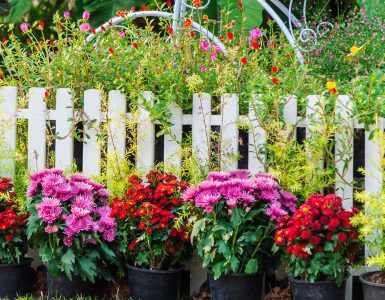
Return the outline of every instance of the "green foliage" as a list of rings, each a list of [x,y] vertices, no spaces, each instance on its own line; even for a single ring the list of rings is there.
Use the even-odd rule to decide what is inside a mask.
[[[275,226],[264,213],[265,207],[258,201],[250,206],[250,212],[241,207],[236,207],[232,209],[230,215],[225,206],[225,201],[221,201],[215,207],[213,213],[207,215],[200,211],[199,217],[195,216],[190,219],[193,225],[191,235],[191,239],[196,246],[199,255],[203,260],[203,267],[206,267],[213,272],[215,278],[231,273],[240,273],[253,274],[260,270],[272,272],[279,260],[270,252],[274,242],[271,236]]]
[[[9,22],[19,22],[26,13],[30,10],[32,6],[33,0],[8,0],[8,1],[11,6],[11,8],[8,16],[7,19]]]

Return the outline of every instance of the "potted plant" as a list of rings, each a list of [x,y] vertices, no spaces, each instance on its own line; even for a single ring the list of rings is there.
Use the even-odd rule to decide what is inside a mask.
[[[369,267],[377,266],[380,270],[365,273],[359,276],[363,286],[364,300],[385,299],[385,245],[383,231],[384,233],[385,215],[384,211],[385,195],[385,191],[383,190],[378,194],[369,194],[364,191],[356,194],[356,199],[364,204],[364,209],[352,218],[352,223],[359,231],[360,238],[367,246],[370,251],[369,256],[364,260]]]
[[[102,277],[106,279],[111,279],[109,263],[114,262],[115,255],[108,245],[115,239],[116,229],[116,221],[110,217],[111,210],[107,203],[109,194],[102,185],[94,182],[85,176],[78,174],[72,175],[69,179],[64,176],[63,171],[55,169],[49,169],[30,175],[30,186],[28,190],[29,202],[27,206],[30,216],[28,223],[27,234],[35,246],[40,248],[39,254],[42,262],[47,264],[48,272],[47,271],[48,294],[53,297],[60,296],[71,298],[81,294],[93,296],[98,293],[94,284],[96,277]]]
[[[150,171],[146,177],[145,183],[136,175],[132,175],[128,180],[127,194],[120,199],[116,198],[111,202],[112,213],[117,219],[118,226],[117,237],[120,252],[128,264],[129,296],[135,300],[139,299],[144,300],[174,300],[179,299],[180,282],[182,267],[182,260],[189,255],[190,247],[189,242],[190,236],[184,226],[174,227],[177,214],[183,203],[180,198],[181,194],[185,189],[187,184],[178,180],[172,173],[163,174],[157,171]]]
[[[283,249],[289,277],[292,287],[293,300],[311,299],[318,300],[338,300],[345,299],[345,286],[351,264],[353,260],[357,243],[358,233],[352,227],[350,219],[358,211],[354,208],[350,211],[345,210],[342,205],[342,199],[333,194],[324,196],[317,194],[310,197],[294,212],[293,216],[285,216],[277,225],[275,236],[276,249]]]
[[[227,173],[211,172],[206,179],[196,187],[188,187],[182,198],[198,208],[192,231],[192,239],[197,248],[198,254],[203,258],[203,266],[209,268],[209,280],[212,299],[216,300],[229,299],[255,300],[262,299],[264,292],[264,272],[273,272],[278,260],[273,255],[271,250],[274,243],[274,235],[275,221],[279,219],[295,209],[296,197],[290,193],[281,189],[279,183],[272,175],[265,173],[260,173],[252,177],[247,170],[238,170]]]
[[[16,199],[16,195],[13,189],[12,178],[0,178],[0,283],[0,299],[9,298],[13,299],[20,295],[24,295],[30,292],[31,282],[31,263],[32,259],[25,258],[28,248],[27,238],[25,232],[25,226],[28,215],[23,210]]]

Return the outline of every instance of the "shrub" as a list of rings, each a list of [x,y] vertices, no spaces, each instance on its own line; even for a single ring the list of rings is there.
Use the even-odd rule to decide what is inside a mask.
[[[137,175],[132,175],[128,180],[129,186],[126,193],[121,199],[116,198],[111,202],[112,211],[111,215],[116,217],[118,225],[117,237],[119,252],[130,264],[149,269],[166,270],[180,266],[182,260],[189,255],[190,246],[188,242],[190,238],[188,231],[185,227],[175,228],[175,222],[178,212],[182,205],[181,194],[187,186],[187,183],[179,181],[173,174],[169,173],[163,174],[157,171],[151,171],[146,175],[147,181],[145,184]]]
[[[310,197],[294,212],[293,216],[285,216],[277,225],[275,235],[275,239],[276,251],[280,246],[285,253],[288,262],[287,269],[289,275],[299,279],[311,281],[334,280],[339,286],[343,282],[349,271],[349,267],[354,259],[354,246],[358,237],[358,233],[351,227],[350,218],[358,212],[353,207],[352,211],[346,211],[342,206],[342,200],[335,195],[331,194],[324,196],[317,194]]]
[[[260,173],[252,178],[247,170],[239,170],[228,173],[212,172],[197,188],[191,187],[184,193],[183,198],[199,209],[198,214],[193,217],[194,225],[192,232],[192,239],[197,248],[199,254],[203,259],[203,266],[209,268],[216,278],[229,273],[242,273],[253,274],[259,271],[273,271],[275,267],[271,250],[273,243],[274,221],[279,219],[295,209],[296,197],[280,188],[279,183],[270,174]]]
[[[116,221],[110,217],[111,209],[106,205],[109,194],[102,185],[95,183],[83,175],[75,174],[67,179],[61,170],[49,169],[31,175],[31,181],[28,193],[30,200],[28,204],[28,210],[31,215],[29,219],[27,228],[28,238],[32,240],[33,244],[40,247],[40,255],[42,262],[47,264],[49,272],[54,275],[61,271],[65,273],[70,280],[73,275],[80,275],[83,280],[94,281],[95,277],[99,276],[107,279],[111,278],[109,263],[114,262],[115,254],[109,247],[109,243],[115,239],[116,229]]]

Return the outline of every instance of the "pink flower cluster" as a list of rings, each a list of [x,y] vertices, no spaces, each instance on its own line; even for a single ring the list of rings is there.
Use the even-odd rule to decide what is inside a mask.
[[[210,172],[206,180],[197,187],[190,186],[185,192],[182,197],[184,201],[193,201],[195,206],[204,208],[207,213],[211,213],[218,202],[225,201],[228,208],[231,209],[239,205],[244,207],[249,211],[249,204],[258,201],[265,201],[269,203],[265,213],[273,220],[278,220],[283,216],[288,214],[288,211],[294,211],[296,207],[295,203],[297,199],[294,195],[281,189],[277,180],[271,174],[265,173],[260,173],[252,177],[247,170],[236,170],[228,173],[220,172]]]
[[[110,217],[111,209],[107,206],[108,192],[102,185],[94,182],[85,176],[78,174],[74,174],[69,180],[64,176],[63,171],[56,169],[49,169],[31,175],[31,181],[27,195],[38,201],[42,199],[36,206],[39,218],[48,224],[46,225],[45,232],[50,234],[58,232],[58,228],[62,229],[64,234],[63,243],[69,248],[72,244],[73,239],[79,236],[83,233],[99,233],[103,239],[110,242],[114,240],[116,231],[116,224],[114,219]]]

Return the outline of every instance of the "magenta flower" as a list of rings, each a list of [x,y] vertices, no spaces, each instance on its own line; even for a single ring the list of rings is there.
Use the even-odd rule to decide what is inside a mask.
[[[84,32],[82,33],[87,33],[90,29],[91,28],[89,24],[88,23],[84,23],[79,26],[80,31]]]
[[[210,42],[208,41],[202,41],[200,44],[200,48],[202,51],[207,52],[210,46]]]
[[[203,74],[206,70],[206,67],[202,66],[200,70]]]
[[[216,53],[220,52],[221,50],[219,46],[214,46],[213,51]]]
[[[23,33],[27,31],[29,28],[28,24],[26,23],[22,23],[20,26],[20,28]]]
[[[41,203],[37,205],[37,209],[39,217],[44,221],[48,223],[52,223],[59,217],[62,212],[62,209],[60,205],[60,201],[59,200],[55,198],[45,197]]]
[[[72,238],[68,237],[65,237],[63,241],[64,245],[67,247],[71,247],[73,242]]]
[[[71,16],[69,11],[65,11],[63,14],[64,17],[67,21],[70,17]]]
[[[123,38],[125,38],[125,33],[121,31],[120,33],[119,31],[119,35]]]
[[[262,35],[262,33],[260,29],[255,28],[251,30],[250,33],[249,39],[259,39]]]
[[[84,11],[83,14],[83,16],[82,16],[84,20],[88,20],[90,17],[90,12],[86,11]]]
[[[210,58],[211,58],[212,61],[216,61],[217,59],[216,55],[214,54],[212,54]]]

